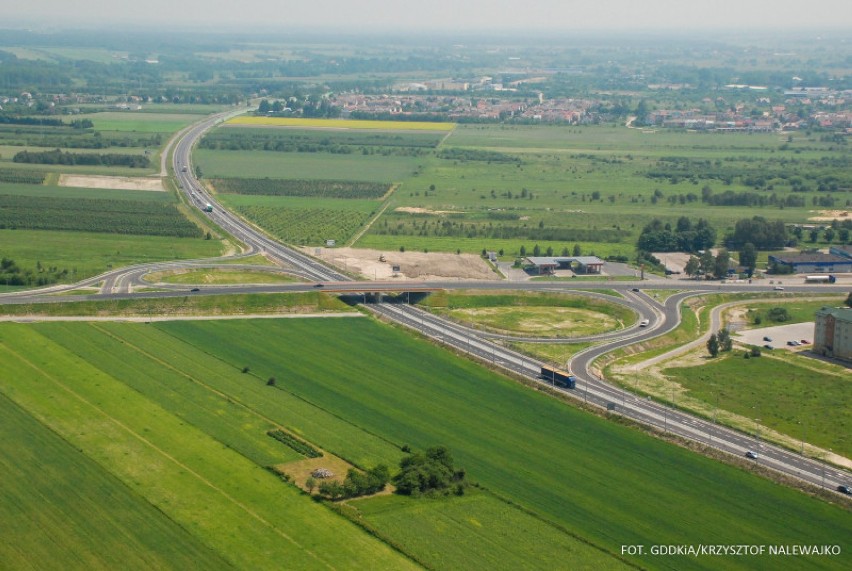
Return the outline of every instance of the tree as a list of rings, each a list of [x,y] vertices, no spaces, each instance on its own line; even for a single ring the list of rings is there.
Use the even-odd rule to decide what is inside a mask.
[[[710,250],[705,250],[701,255],[699,259],[699,263],[700,269],[706,276],[712,275],[715,268],[715,258]]]
[[[720,351],[724,352],[728,352],[732,350],[732,339],[729,332],[727,328],[721,328],[717,334],[717,339]]]
[[[684,268],[685,273],[689,276],[693,277],[698,275],[700,270],[700,263],[698,258],[694,256],[690,256]]]
[[[852,292],[850,292],[850,293],[844,302],[846,306],[851,307],[852,307]]]
[[[525,257],[527,253],[526,251],[526,247],[523,245],[520,247],[519,254],[521,257]]]
[[[710,337],[707,342],[707,349],[711,357],[715,358],[718,354],[720,349],[718,340],[717,336],[714,332]]]
[[[727,249],[723,248],[720,248],[715,259],[714,270],[714,275],[718,278],[724,278],[728,274],[728,270],[730,266],[730,255]]]
[[[829,243],[830,243],[834,240],[835,234],[835,230],[829,227],[824,232],[823,236],[825,241]]]
[[[788,310],[783,307],[772,307],[768,312],[767,316],[770,321],[779,322],[785,322],[790,320],[790,316]]]
[[[576,257],[582,255],[582,249],[579,243],[573,245],[573,253],[572,255]]]
[[[740,265],[746,268],[748,276],[751,277],[756,267],[757,255],[757,251],[752,243],[747,242],[739,252],[739,261]]]
[[[533,249],[533,256],[536,257],[540,256],[541,254],[541,249],[539,245],[537,244],[536,244]]]
[[[819,230],[815,228],[809,231],[809,238],[810,242],[814,243],[818,240],[819,234]]]
[[[275,377],[270,377],[267,382],[266,385],[269,386],[273,386],[273,388],[276,384],[276,380]]]
[[[316,486],[316,480],[313,476],[309,476],[305,482],[305,486],[310,494],[312,494]]]
[[[458,470],[454,468],[452,456],[446,447],[439,446],[427,449],[425,453],[416,453],[402,459],[400,463],[401,472],[393,479],[399,494],[417,496],[423,494],[432,495],[449,493],[450,489],[453,485],[463,485],[465,476],[464,470]]]

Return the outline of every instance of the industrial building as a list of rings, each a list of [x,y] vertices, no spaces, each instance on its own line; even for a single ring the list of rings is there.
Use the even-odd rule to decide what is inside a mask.
[[[816,312],[813,351],[818,354],[847,361],[852,361],[852,308],[834,308],[825,306]]]
[[[834,254],[814,253],[784,253],[786,254],[772,255],[769,256],[770,267],[774,265],[780,268],[788,268],[794,273],[847,273],[852,272],[852,257],[846,257]]]

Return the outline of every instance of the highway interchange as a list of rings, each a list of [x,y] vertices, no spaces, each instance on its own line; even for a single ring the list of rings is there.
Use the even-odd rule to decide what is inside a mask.
[[[638,422],[743,458],[747,451],[758,452],[756,463],[830,490],[852,483],[852,474],[834,466],[767,443],[756,438],[626,391],[599,378],[593,367],[595,360],[611,351],[667,333],[679,325],[681,303],[688,297],[711,291],[772,292],[773,286],[742,284],[708,285],[700,282],[678,282],[676,288],[666,281],[641,283],[642,291],[637,291],[636,284],[603,281],[597,282],[582,281],[581,288],[588,289],[598,287],[616,291],[624,297],[596,295],[631,308],[649,322],[647,328],[638,326],[589,338],[598,343],[575,355],[570,362],[570,369],[577,379],[575,390],[552,388],[591,405],[602,407]],[[270,285],[208,286],[192,295],[307,291],[319,287],[325,292],[364,296],[366,302],[369,294],[430,291],[436,289],[509,289],[562,292],[576,290],[577,286],[563,282],[477,282],[441,281],[390,283],[356,281],[313,258],[279,243],[222,207],[195,178],[191,154],[194,145],[206,131],[240,111],[212,116],[183,130],[174,140],[173,166],[179,187],[190,204],[200,210],[209,204],[213,212],[204,212],[210,221],[245,245],[241,258],[261,252],[309,283]],[[435,315],[404,301],[409,297],[402,294],[393,302],[364,304],[377,315],[415,330],[460,352],[538,383],[547,384],[539,377],[541,362],[493,342],[496,335],[472,329]],[[141,277],[153,271],[216,266],[216,260],[191,262],[169,262],[145,264],[115,270],[74,284],[1,295],[2,303],[64,302],[142,297],[171,297],[188,295],[187,286],[171,286],[160,291],[132,292],[137,287],[151,287]],[[810,285],[790,286],[785,284],[785,293],[811,293],[846,292],[849,286]],[[662,304],[646,293],[656,288],[685,290],[670,296]],[[61,295],[81,287],[94,287],[100,283],[100,293],[91,295]],[[583,338],[548,340],[552,342],[580,342]],[[228,264],[231,268],[253,267]],[[381,295],[371,295],[370,299],[382,299]],[[532,339],[508,338],[527,341]]]

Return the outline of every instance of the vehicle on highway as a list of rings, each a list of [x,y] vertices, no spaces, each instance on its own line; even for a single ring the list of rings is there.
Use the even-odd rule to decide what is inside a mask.
[[[200,290],[200,288],[195,287],[190,290],[190,292],[199,292]]]
[[[188,168],[186,165],[183,165],[181,169],[182,172],[187,172]]]
[[[640,289],[638,288],[632,288],[631,292],[640,292]]]
[[[320,288],[324,287],[324,284],[322,283],[318,283],[313,286],[315,288]]]
[[[768,337],[769,336],[764,336],[763,339],[763,341],[770,342],[772,342],[772,338]]]
[[[775,285],[774,290],[778,291],[782,291],[785,289],[781,286],[776,286]]]
[[[844,485],[840,485],[837,487],[837,491],[843,493],[843,494],[852,495],[852,489],[848,486]]]
[[[570,389],[574,389],[576,386],[576,378],[568,372],[559,370],[546,365],[541,365],[541,377],[548,381],[552,382],[554,385]]]
[[[212,204],[208,203],[207,203],[202,210],[206,212],[213,212],[213,208]]]
[[[747,451],[745,455],[747,458],[752,459],[758,459],[758,455],[756,452],[752,451]]]
[[[639,327],[645,327],[649,325],[649,321],[648,319],[644,319],[639,323]]]

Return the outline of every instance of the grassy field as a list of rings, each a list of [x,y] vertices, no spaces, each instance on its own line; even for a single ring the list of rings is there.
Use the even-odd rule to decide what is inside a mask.
[[[45,266],[54,266],[68,269],[70,273],[67,281],[71,282],[99,274],[107,270],[137,263],[167,260],[213,257],[221,254],[222,246],[218,241],[191,238],[179,239],[162,236],[132,236],[96,233],[1,229],[0,234],[0,249],[5,257],[13,259],[22,267],[35,267],[38,261]]]
[[[761,425],[796,438],[804,438],[808,442],[848,457],[852,456],[852,441],[849,437],[849,428],[852,424],[852,412],[844,403],[852,402],[852,388],[847,370],[837,366],[828,371],[824,366],[816,369],[807,358],[787,356],[783,358],[765,352],[761,358],[745,360],[740,353],[727,354],[704,363],[699,367],[665,369],[664,374],[687,389],[688,395],[709,403],[718,402],[719,407],[748,418],[760,418]]]
[[[204,402],[182,395],[188,386],[207,380],[207,376],[255,383],[268,390],[265,384],[230,367],[230,372],[203,371],[170,351],[168,363],[158,363],[156,356],[141,352],[131,340],[111,339],[109,332],[89,325],[85,331],[61,324],[57,327],[31,328],[3,328],[2,358],[15,382],[1,390],[28,412],[101,464],[190,533],[212,547],[236,567],[248,569],[279,569],[283,562],[293,569],[362,568],[406,569],[415,567],[407,559],[287,485],[248,457],[256,453],[236,448],[242,440],[267,439],[273,447],[275,442],[243,423],[228,421],[235,409],[223,395],[210,392]],[[72,348],[62,345],[82,333],[88,342]],[[158,375],[164,375],[180,385],[168,392]],[[103,347],[126,345],[129,340],[131,346],[120,352],[104,353]],[[293,453],[278,445],[275,450],[283,457]],[[144,332],[145,325],[133,328],[132,333]],[[262,422],[254,412],[246,411],[255,421]],[[80,355],[94,359],[92,363],[83,362]],[[237,434],[226,434],[229,427]]]
[[[1,305],[0,312],[5,315],[60,316],[131,316],[135,317],[189,315],[203,315],[207,316],[282,313],[298,313],[330,311],[337,312],[353,311],[351,307],[345,304],[335,297],[318,292],[298,293],[207,295],[186,295],[181,297],[95,301],[80,300],[73,303],[42,303]]]
[[[375,130],[389,131],[405,130],[418,131],[451,131],[455,127],[454,123],[402,121],[382,121],[360,120],[330,119],[314,119],[267,117],[240,116],[230,119],[227,123],[233,125],[267,126],[330,129]]]
[[[0,510],[4,539],[0,544],[0,559],[5,569],[47,569],[60,567],[69,570],[111,570],[119,566],[123,569],[186,569],[192,567],[211,569],[232,569],[227,561],[149,503],[139,494],[17,406],[4,396],[0,396],[0,465],[4,479],[0,487]]]
[[[304,436],[343,457],[366,459],[382,449],[365,440],[349,436],[354,427],[395,443],[423,447],[439,442],[449,445],[473,479],[587,539],[616,552],[623,543],[686,542],[710,535],[720,542],[781,542],[820,537],[823,543],[848,525],[848,516],[841,511],[755,477],[600,420],[498,378],[469,363],[445,355],[440,350],[366,321],[220,324],[176,322],[155,326],[197,349],[214,353],[235,368],[249,364],[259,378],[280,374],[281,363],[287,363],[285,391],[347,421],[352,428],[334,436],[317,432],[302,419]],[[644,565],[685,568],[718,567],[720,563],[676,558]],[[487,409],[473,405],[485,394],[489,395]],[[754,507],[770,504],[776,507],[772,515]],[[609,494],[610,489],[631,489],[631,494]],[[390,355],[385,348],[393,346],[393,355],[406,355],[404,362]],[[789,515],[782,524],[777,515],[780,511]],[[744,564],[725,560],[726,568]],[[158,343],[164,348],[176,344],[165,340]],[[565,427],[571,427],[571,437],[566,438]],[[347,355],[339,360],[330,357],[334,354]],[[828,569],[838,562],[824,561]],[[661,512],[674,517],[660,519]],[[661,482],[659,473],[670,475]]]
[[[635,322],[637,315],[623,306],[586,296],[531,293],[514,293],[510,294],[463,292],[439,292],[424,299],[422,304],[441,314],[458,321],[469,323],[487,330],[545,337],[578,337],[623,328]]]
[[[824,306],[841,306],[845,297],[839,296],[835,298],[817,301],[790,299],[779,299],[777,303],[762,303],[745,306],[750,327],[768,327],[786,324],[808,322],[813,322],[815,318],[815,312]],[[768,317],[769,309],[779,307],[786,309],[790,319],[783,322],[772,322]],[[754,323],[759,317],[760,323]]]
[[[479,569],[544,569],[601,570],[630,568],[627,564],[607,556],[604,552],[584,543],[570,540],[561,530],[486,493],[474,491],[462,497],[441,501],[420,501],[398,496],[386,496],[351,502],[369,524],[406,545],[420,560],[437,569],[470,569],[472,565]]]
[[[49,185],[36,185],[0,183],[0,194],[17,195],[23,195],[35,197],[55,198],[90,199],[99,199],[120,200],[136,202],[157,202],[166,203],[175,201],[174,195],[169,192],[137,191],[133,190],[107,189],[94,189],[75,187],[64,187]]]
[[[235,284],[286,283],[300,281],[302,279],[280,273],[234,269],[212,268],[186,271],[160,272],[149,274],[145,277],[146,281],[182,284]]]
[[[246,413],[282,425],[323,448],[362,466],[398,462],[402,443],[421,448],[439,443],[448,445],[470,478],[584,540],[619,554],[621,544],[698,543],[712,536],[715,543],[845,543],[849,527],[848,512],[581,412],[508,381],[385,326],[359,319],[163,323],[159,324],[53,324],[0,326],[1,350],[12,382],[1,390],[125,479],[129,477],[148,498],[170,498],[158,505],[202,537],[216,538],[222,552],[238,551],[239,538],[223,538],[221,526],[197,513],[196,502],[205,503],[205,513],[244,520],[222,497],[202,500],[191,476],[195,471],[211,479],[227,476],[227,491],[268,521],[297,534],[287,523],[317,516],[307,507],[293,507],[287,487],[275,482],[280,492],[270,496],[265,479],[254,473],[232,450],[240,441],[252,442],[250,425],[237,437],[220,433],[215,455],[206,443],[208,423],[220,422],[217,408],[244,407]],[[748,568],[770,564],[770,560],[673,558],[634,560],[649,568]],[[99,432],[92,423],[103,425],[106,413],[178,459],[193,471],[181,478],[171,473],[156,452],[120,437],[114,424]],[[848,564],[846,549],[840,558],[809,560],[817,568],[841,568]],[[267,546],[268,528],[252,525],[250,532],[260,537],[251,544]],[[772,559],[773,568],[800,569],[801,560]],[[132,469],[141,464],[157,466],[155,479]],[[329,533],[312,526],[304,531],[325,542]],[[289,514],[285,521],[270,516],[269,509]],[[279,380],[275,388],[266,387],[264,380],[273,375]],[[254,507],[271,497],[280,498],[270,506]],[[126,445],[132,450],[132,462],[125,461]],[[179,498],[166,490],[182,490]],[[614,488],[631,493],[612,494]]]
[[[411,177],[422,158],[399,156],[386,157],[380,156],[344,155],[262,152],[224,151],[215,151],[200,149],[194,155],[194,159],[201,168],[204,176],[212,178],[233,178],[244,176],[251,178],[309,179],[316,180],[348,180],[384,183],[390,181],[397,181]]]

